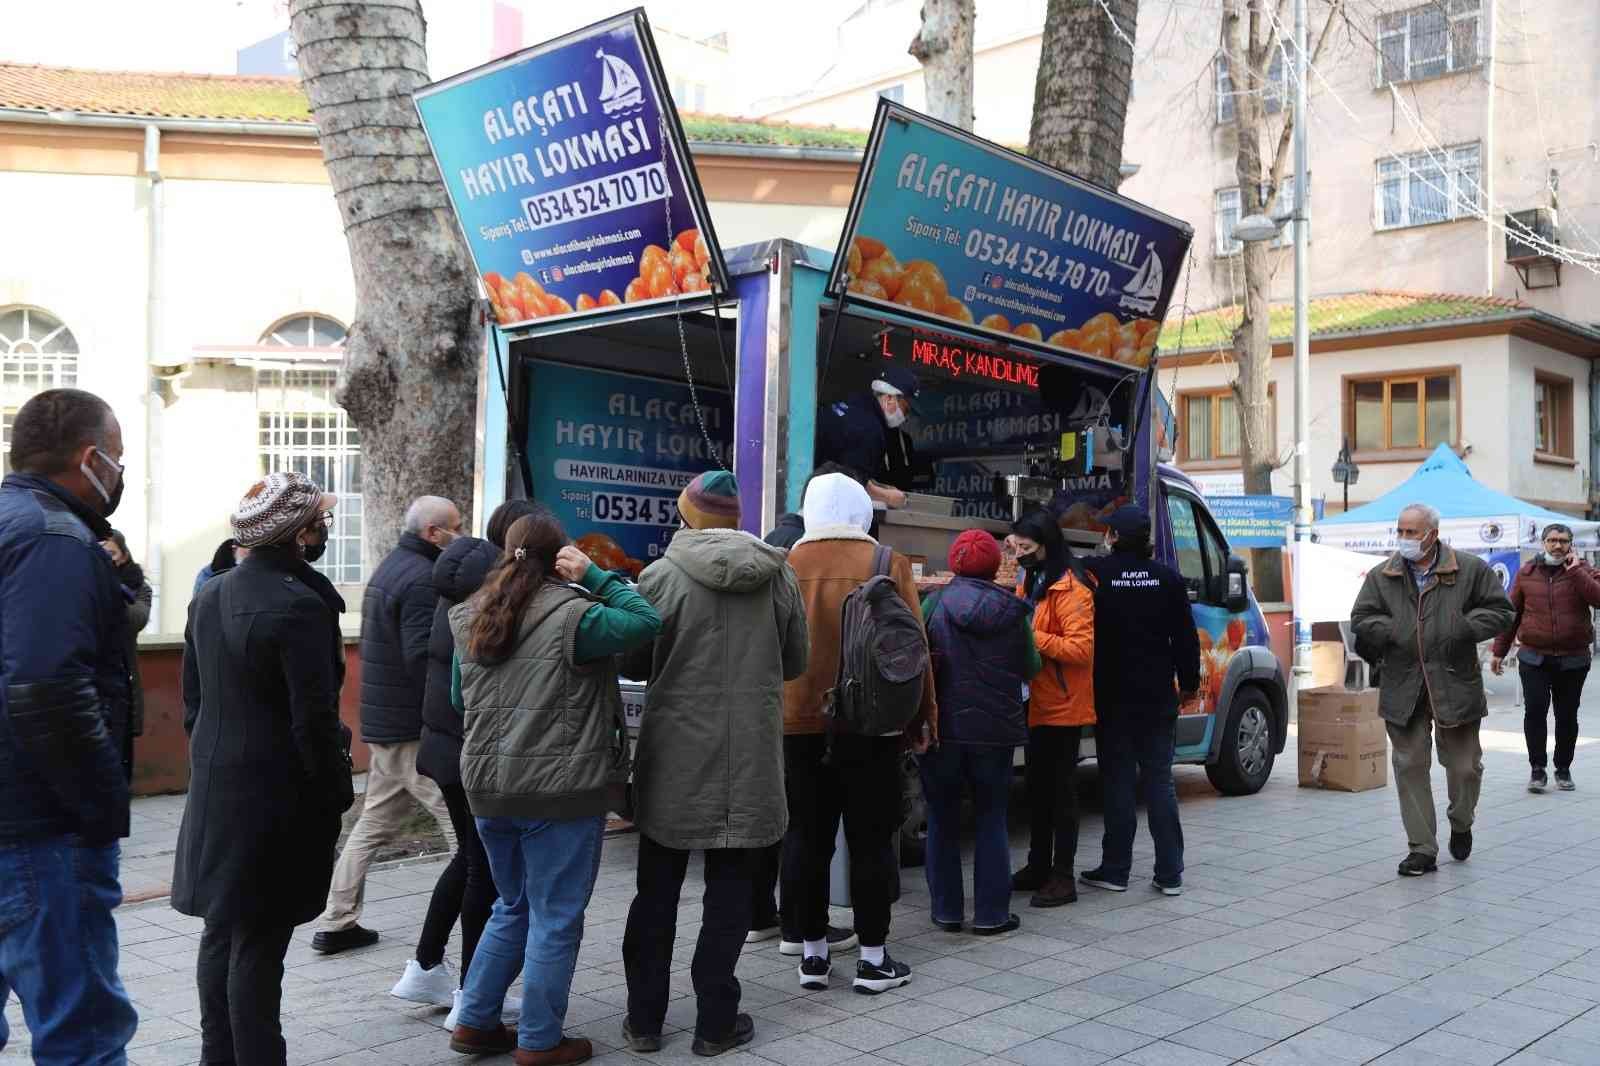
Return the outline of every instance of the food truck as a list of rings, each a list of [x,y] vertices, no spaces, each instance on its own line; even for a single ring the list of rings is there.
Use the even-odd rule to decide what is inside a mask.
[[[817,454],[818,412],[864,394],[885,366],[914,371],[921,386],[903,438],[911,486],[904,505],[882,515],[880,539],[909,556],[924,582],[939,583],[950,543],[964,528],[981,527],[1002,538],[1024,510],[1050,508],[1077,551],[1094,551],[1109,511],[1130,502],[1150,510],[1157,555],[1185,577],[1203,650],[1202,696],[1177,722],[1177,760],[1204,765],[1217,788],[1236,795],[1260,789],[1286,739],[1286,688],[1242,562],[1231,554],[1194,483],[1161,461],[1175,436],[1156,388],[1159,330],[1193,234],[1189,225],[888,101],[880,101],[840,246],[823,250],[781,238],[724,250],[717,239],[642,11],[633,11],[417,91],[416,102],[494,318],[481,373],[478,516],[508,497],[530,495],[551,507],[578,544],[602,567],[635,576],[659,558],[678,525],[675,496],[699,472],[722,465],[737,476],[748,532],[763,536],[784,512],[797,511]]]

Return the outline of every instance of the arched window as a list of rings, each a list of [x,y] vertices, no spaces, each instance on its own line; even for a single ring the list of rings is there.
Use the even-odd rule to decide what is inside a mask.
[[[39,392],[58,387],[76,387],[77,381],[78,345],[71,331],[55,316],[33,307],[12,307],[0,310],[0,466],[6,474],[10,472],[10,447],[13,422],[17,410]]]
[[[290,369],[257,370],[259,465],[262,474],[278,471],[297,471],[339,497],[327,552],[314,566],[336,584],[359,585],[364,579],[361,545],[363,520],[359,431],[333,397],[338,372],[311,365]],[[281,320],[261,334],[261,345],[297,349],[341,347],[346,336],[345,327],[333,318],[305,312]]]

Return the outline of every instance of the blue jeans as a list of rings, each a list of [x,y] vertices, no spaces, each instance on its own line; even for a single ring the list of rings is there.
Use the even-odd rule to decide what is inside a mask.
[[[529,1051],[547,1051],[561,1042],[573,975],[584,928],[584,913],[591,896],[599,868],[605,819],[598,816],[563,820],[539,820],[503,817],[476,819],[498,895],[479,943],[463,988],[459,1023],[478,1030],[496,1030],[500,1025],[504,996],[520,971],[523,977],[523,996],[518,1032],[518,1046]]]
[[[1104,794],[1105,828],[1100,873],[1109,881],[1126,884],[1131,870],[1133,840],[1137,831],[1136,791],[1142,782],[1150,831],[1155,847],[1154,880],[1167,885],[1181,884],[1183,869],[1183,840],[1172,768],[1175,739],[1175,715],[1096,725],[1097,756]]]
[[[1013,748],[944,743],[920,758],[921,775],[927,806],[928,831],[925,872],[932,902],[932,917],[939,922],[962,922],[964,915],[964,882],[961,861],[960,823],[961,801],[964,785],[973,789],[977,833],[974,848],[974,926],[991,928],[1006,923],[1010,913],[1011,881],[1007,807],[1013,772]]]
[[[33,1060],[41,1066],[120,1066],[126,1063],[125,1047],[134,1034],[138,1019],[118,975],[118,932],[111,913],[123,900],[118,878],[120,845],[80,846],[73,837],[58,837],[35,841],[0,842],[0,1049],[10,1037],[3,1013],[11,989],[16,989],[31,1037]]]

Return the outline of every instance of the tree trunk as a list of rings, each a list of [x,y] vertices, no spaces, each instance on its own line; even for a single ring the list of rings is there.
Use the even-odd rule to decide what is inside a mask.
[[[465,516],[471,505],[478,360],[483,338],[474,274],[409,94],[428,81],[424,21],[418,0],[386,0],[382,3],[291,1],[290,20],[302,82],[310,101],[331,182],[345,227],[356,290],[355,320],[348,335],[337,398],[362,432],[363,552],[368,571],[396,544],[403,514],[413,498],[430,493],[455,499]]]
[[[921,29],[907,50],[923,66],[927,114],[970,132],[974,125],[974,77],[973,68],[974,0],[924,0]]]
[[[1133,46],[1138,7],[1137,0],[1049,0],[1042,42],[1029,142],[1029,155],[1114,192],[1119,185],[1123,138],[1132,74]]]

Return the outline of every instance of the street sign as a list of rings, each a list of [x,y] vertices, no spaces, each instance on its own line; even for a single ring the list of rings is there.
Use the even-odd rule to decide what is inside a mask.
[[[636,9],[418,90],[414,101],[459,224],[501,328],[512,328],[551,318],[605,314],[625,305],[658,303],[728,288],[726,269],[642,8]]]

